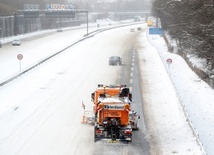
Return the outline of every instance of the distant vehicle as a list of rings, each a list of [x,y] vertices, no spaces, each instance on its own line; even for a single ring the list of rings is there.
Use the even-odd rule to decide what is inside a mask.
[[[21,45],[21,41],[19,39],[15,39],[14,41],[13,39],[12,45],[15,46],[20,46]]]
[[[122,65],[122,58],[118,56],[111,56],[109,59],[109,65]]]
[[[148,20],[147,22],[147,26],[150,27],[152,27],[153,23],[153,21],[152,20]]]
[[[130,32],[135,32],[135,30],[136,29],[132,28],[131,27]]]
[[[0,40],[0,49],[2,46],[2,42]]]
[[[60,29],[57,29],[57,32],[63,32],[62,28],[58,28]]]
[[[142,18],[139,16],[134,16],[134,21],[137,22],[142,21]]]
[[[140,31],[141,29],[141,27],[139,27],[136,29]]]

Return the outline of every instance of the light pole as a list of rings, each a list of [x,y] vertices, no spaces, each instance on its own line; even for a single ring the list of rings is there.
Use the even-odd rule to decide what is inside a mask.
[[[87,20],[87,37],[88,35],[88,11],[86,11],[86,14],[87,18],[86,16]]]
[[[86,15],[87,29],[87,34],[83,36],[88,36],[88,11],[84,10],[79,10],[75,12],[78,13],[85,13]]]

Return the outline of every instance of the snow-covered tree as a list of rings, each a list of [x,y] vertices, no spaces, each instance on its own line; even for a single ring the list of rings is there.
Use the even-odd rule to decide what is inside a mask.
[[[154,0],[152,9],[154,16],[160,18],[162,26],[164,30],[168,31],[172,38],[174,38],[179,41],[181,48],[187,51],[196,53],[199,57],[207,59],[208,64],[211,64],[212,67],[209,69],[214,69],[214,10],[214,0]]]

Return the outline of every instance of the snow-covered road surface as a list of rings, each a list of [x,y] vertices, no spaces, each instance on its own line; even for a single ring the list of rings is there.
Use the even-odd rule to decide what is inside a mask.
[[[202,80],[194,73],[180,56],[176,54],[172,54],[167,51],[167,47],[165,43],[163,38],[156,36],[150,37],[152,36],[147,35],[149,41],[157,50],[159,54],[167,72],[173,84],[180,102],[192,128],[194,129],[195,133],[200,141],[201,145],[203,145],[205,152],[210,155],[214,153],[214,123],[214,90],[210,88],[210,86]],[[173,61],[169,67],[166,61],[170,57]]]
[[[33,154],[37,155],[56,154],[93,154],[97,147],[93,139],[93,127],[81,124],[82,110],[81,104],[82,100],[86,104],[87,108],[91,110],[93,105],[90,100],[90,95],[95,89],[98,83],[105,83],[110,84],[121,78],[121,67],[126,71],[126,66],[108,66],[108,58],[112,55],[127,55],[128,50],[123,46],[127,41],[130,35],[129,28],[125,30],[121,29],[113,30],[115,32],[106,32],[78,44],[68,49],[68,50],[40,65],[0,88],[0,152],[4,155],[22,154],[23,155]],[[122,145],[120,152],[122,152],[127,148],[126,145]],[[129,154],[133,154],[134,149],[129,149]],[[113,147],[116,155],[119,149]],[[118,40],[112,40],[117,36]],[[122,60],[126,63],[126,57]],[[105,146],[106,152],[109,151]],[[127,47],[132,45],[128,43]],[[110,35],[112,39],[109,39]]]
[[[143,92],[143,104],[148,130],[148,136],[150,140],[151,154],[172,154],[189,155],[196,154],[200,155],[203,153],[200,149],[197,139],[194,134],[183,111],[182,107],[179,102],[176,92],[166,71],[162,61],[156,49],[149,44],[146,40],[147,40],[146,33],[142,33],[140,39],[140,47],[136,48],[139,58],[139,66],[141,66],[140,72],[142,73],[141,78],[142,79],[141,84]]]
[[[67,55],[58,62],[52,63],[53,59],[38,67],[34,71],[24,74],[16,80],[0,88],[0,152],[5,155],[22,154],[87,154],[93,154],[94,147],[93,142],[93,136],[87,133],[93,133],[93,127],[80,125],[81,115],[78,111],[82,111],[81,106],[77,106],[83,101],[88,101],[90,94],[96,87],[97,83],[112,83],[118,74],[118,69],[114,70],[105,68],[109,55],[119,54],[117,50],[110,47],[104,51],[101,44],[97,49],[102,52],[102,56],[98,56],[97,51],[90,51],[88,47],[95,45],[95,42],[86,41],[84,46],[76,46],[70,52],[72,56]],[[213,111],[214,91],[205,83],[198,78],[178,55],[173,55],[168,53],[163,38],[147,36],[143,30],[142,33],[135,32],[137,39],[135,44],[136,54],[140,68],[143,102],[143,106],[147,123],[147,138],[151,145],[151,154],[191,154],[195,154],[199,155],[204,154],[202,144],[207,154],[214,154],[213,146],[214,142],[213,127]],[[169,57],[173,59],[173,63],[168,67],[165,61]],[[90,67],[91,63],[97,66],[96,70]],[[80,57],[84,58],[79,62],[75,57]],[[149,44],[146,38],[148,38],[150,43],[157,48],[156,49]],[[97,75],[96,78],[90,78],[91,74]],[[82,134],[79,136],[76,134],[79,130]],[[97,61],[105,63],[96,65]],[[127,153],[127,146],[123,151]],[[64,82],[70,80],[69,84]],[[114,30],[111,35],[116,33]],[[144,24],[143,29],[147,27]],[[106,38],[110,35],[104,35]],[[41,58],[44,56],[41,52]],[[44,67],[50,63],[50,66]],[[81,66],[84,61],[85,65]],[[115,76],[107,76],[110,74]],[[129,31],[129,28],[124,31]]]

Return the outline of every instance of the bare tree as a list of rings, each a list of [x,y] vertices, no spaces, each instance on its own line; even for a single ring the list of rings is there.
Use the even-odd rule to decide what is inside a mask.
[[[208,63],[211,64],[211,71],[214,67],[214,28],[214,12],[213,5],[214,5],[212,0],[155,0],[153,3],[153,7],[152,9],[154,16],[159,17],[161,21],[162,27],[165,31],[166,29],[172,37],[179,41],[181,48],[187,50],[185,51],[193,52],[202,58],[206,58]]]

